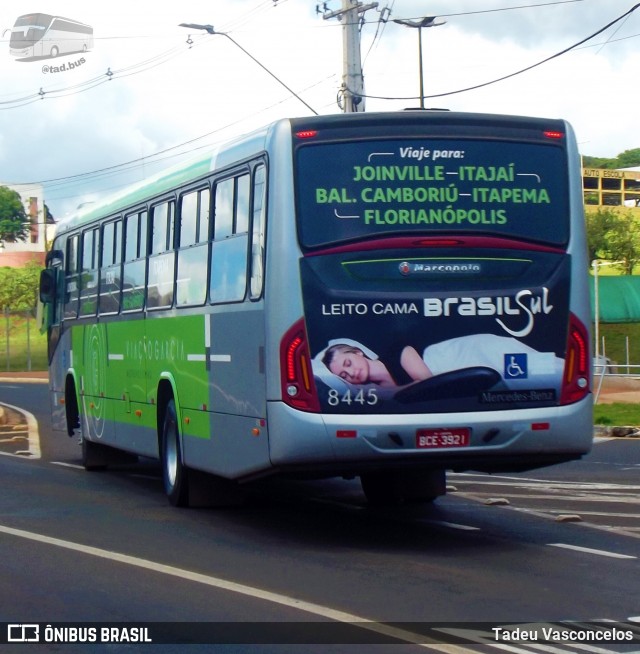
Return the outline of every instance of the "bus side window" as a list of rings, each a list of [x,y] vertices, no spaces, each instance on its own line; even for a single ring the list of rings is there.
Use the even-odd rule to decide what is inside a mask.
[[[82,251],[80,285],[79,316],[85,316],[95,315],[97,311],[98,287],[98,262],[99,240],[99,228],[87,230],[82,234]]]
[[[260,164],[254,171],[253,188],[253,214],[251,247],[250,298],[254,300],[260,298],[263,290],[264,278],[265,237],[266,219],[266,168],[264,164]]]
[[[146,210],[126,216],[124,230],[125,241],[124,246],[124,261],[122,271],[122,312],[142,310],[144,304],[144,297],[146,262],[146,251],[147,215]]]
[[[120,306],[121,275],[122,231],[122,220],[117,220],[103,225],[102,238],[102,244],[100,256],[100,281],[99,304],[99,314],[118,313]]]
[[[223,181],[216,185],[214,232],[215,236],[211,249],[210,288],[210,299],[212,303],[240,301],[244,300],[246,288],[250,187],[250,174],[246,173]]]
[[[77,234],[69,237],[66,244],[65,265],[65,276],[64,309],[63,314],[65,319],[75,319],[78,313],[79,291],[79,248],[78,246],[79,238]]]
[[[162,203],[153,207],[151,211],[150,228],[150,248],[148,266],[147,301],[147,307],[152,309],[170,307],[173,303],[174,276],[175,262],[174,237],[175,209],[175,202],[171,200]]]
[[[183,195],[180,202],[180,212],[179,245],[176,280],[176,306],[189,306],[202,305],[206,298],[207,287],[206,276],[203,272],[207,267],[209,215],[210,211],[210,190],[206,188]]]

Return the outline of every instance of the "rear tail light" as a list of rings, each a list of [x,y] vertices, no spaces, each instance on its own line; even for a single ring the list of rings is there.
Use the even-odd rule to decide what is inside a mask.
[[[300,318],[286,333],[281,342],[280,351],[282,397],[284,402],[294,408],[305,411],[314,412],[320,412],[320,407],[315,385],[313,375],[304,320]]]
[[[590,393],[589,339],[588,332],[583,323],[574,315],[570,313],[565,364],[560,402],[562,405],[574,403],[582,399]]]

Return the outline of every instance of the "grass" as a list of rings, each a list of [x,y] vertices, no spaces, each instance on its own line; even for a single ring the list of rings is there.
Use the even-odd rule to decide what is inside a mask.
[[[622,374],[628,371],[623,367],[628,362],[631,366],[640,365],[640,323],[601,323],[599,327],[600,333],[600,351],[605,352],[607,357],[618,364],[617,371]],[[594,407],[594,424],[606,426],[640,426],[640,403],[614,403],[612,404],[599,404]],[[640,376],[640,367],[630,367],[629,374]]]
[[[599,404],[594,407],[594,424],[605,426],[640,426],[640,403],[636,404],[626,403],[614,403],[612,404]]]
[[[40,333],[35,319],[31,316],[28,320],[23,313],[0,316],[0,372],[42,371],[47,369],[47,348],[46,335]]]
[[[625,364],[636,365],[640,364],[640,323],[601,323],[599,327],[600,335],[600,346],[599,351],[614,361],[620,366]],[[631,372],[640,374],[640,368],[631,368]],[[625,370],[619,368],[619,372],[625,372]],[[627,359],[627,346],[629,353]]]

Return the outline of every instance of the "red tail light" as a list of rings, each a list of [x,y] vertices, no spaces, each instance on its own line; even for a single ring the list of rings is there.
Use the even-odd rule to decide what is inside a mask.
[[[294,408],[305,411],[314,412],[320,412],[320,407],[314,381],[304,320],[300,318],[286,333],[281,341],[280,350],[282,398],[284,402]]]
[[[560,402],[562,405],[574,403],[582,399],[590,393],[589,340],[588,332],[584,324],[572,314],[570,314],[565,364]]]

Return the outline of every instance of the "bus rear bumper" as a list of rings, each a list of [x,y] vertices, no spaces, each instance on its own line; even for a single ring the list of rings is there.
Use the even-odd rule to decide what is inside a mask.
[[[272,466],[283,469],[318,470],[334,471],[338,474],[357,474],[361,470],[382,467],[408,466],[443,468],[459,471],[472,470],[491,472],[527,470],[579,458],[590,451],[593,441],[592,396],[567,406],[456,414],[360,415],[324,415],[299,412],[280,402],[270,403],[268,413],[270,456]],[[425,438],[425,434],[430,436],[445,434],[443,438]]]

